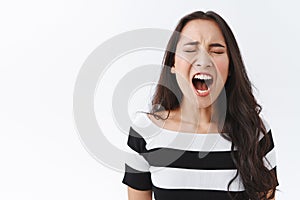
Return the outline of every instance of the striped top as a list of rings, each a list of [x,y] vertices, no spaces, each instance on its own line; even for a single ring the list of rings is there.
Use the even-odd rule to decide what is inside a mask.
[[[136,119],[130,128],[127,143],[133,156],[132,159],[127,160],[125,166],[125,173],[122,182],[123,183],[137,190],[152,190],[154,195],[154,200],[177,200],[181,199],[194,200],[230,200],[227,190],[228,183],[236,175],[237,170],[231,156],[231,149],[232,143],[224,138],[218,133],[199,134],[173,131],[161,128],[152,122],[145,113],[139,113]],[[262,118],[272,142],[270,148],[265,152],[264,163],[269,170],[274,170],[276,175],[276,155],[271,130],[266,121]],[[238,199],[247,199],[242,181],[239,175],[230,185],[229,190],[232,195],[237,195]],[[264,144],[265,139],[262,133],[259,141],[260,145]],[[238,150],[234,148],[235,153]]]

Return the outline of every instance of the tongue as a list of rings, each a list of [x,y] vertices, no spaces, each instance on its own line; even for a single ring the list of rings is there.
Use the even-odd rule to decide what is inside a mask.
[[[207,90],[208,88],[206,84],[205,83],[205,82],[200,81],[196,81],[196,82],[195,86],[197,90]]]

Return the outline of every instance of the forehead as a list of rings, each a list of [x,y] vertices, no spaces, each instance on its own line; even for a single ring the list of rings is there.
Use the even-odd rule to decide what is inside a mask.
[[[204,41],[205,42],[223,42],[225,41],[220,28],[219,27],[217,23],[211,20],[196,19],[189,22],[185,25],[181,32],[181,41],[199,41],[200,43]]]

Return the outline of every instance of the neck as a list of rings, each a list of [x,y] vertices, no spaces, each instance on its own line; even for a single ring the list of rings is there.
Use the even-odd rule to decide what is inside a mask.
[[[213,110],[214,106],[212,105],[209,106],[205,108],[195,108],[195,104],[193,104],[184,98],[183,99],[180,105],[179,112],[177,117],[182,123],[186,123],[191,125],[195,127],[193,128],[199,129],[203,129],[207,130],[212,128],[211,125],[213,124],[212,119]]]

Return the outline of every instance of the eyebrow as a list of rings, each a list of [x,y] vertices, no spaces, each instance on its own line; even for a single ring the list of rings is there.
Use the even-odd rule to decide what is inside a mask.
[[[221,47],[225,48],[225,46],[219,43],[213,43],[208,46],[210,47]],[[189,45],[197,45],[200,43],[197,41],[193,41],[195,42],[189,42],[185,44],[184,45],[184,46]]]
[[[193,41],[195,42],[189,42],[185,44],[184,45],[184,46],[189,45],[198,45],[200,43],[197,41]]]
[[[219,43],[213,43],[208,46],[210,47],[221,47],[225,48],[225,46]]]

